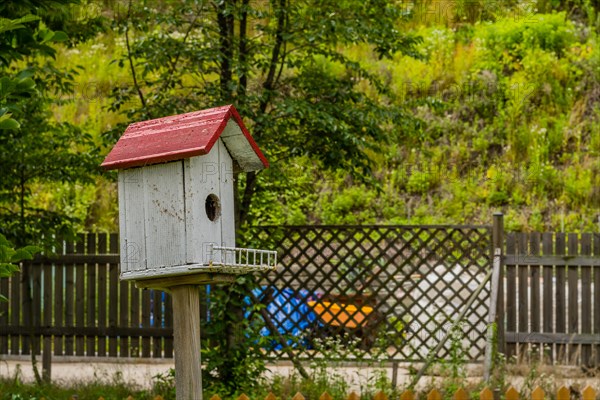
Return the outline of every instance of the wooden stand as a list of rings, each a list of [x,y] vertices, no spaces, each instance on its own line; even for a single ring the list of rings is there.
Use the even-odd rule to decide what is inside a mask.
[[[200,326],[199,286],[194,285],[181,285],[170,288],[173,301],[173,319],[174,337],[176,396],[176,400],[202,400],[201,365]]]

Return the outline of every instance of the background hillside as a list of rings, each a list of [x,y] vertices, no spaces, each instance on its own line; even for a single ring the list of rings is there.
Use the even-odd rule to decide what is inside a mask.
[[[290,49],[305,46],[290,33],[289,58],[275,71],[280,83],[267,88],[269,55],[247,49],[250,59],[246,73],[234,68],[230,97],[211,97],[223,81],[222,69],[213,69],[213,52],[223,41],[215,36],[215,46],[185,46],[193,40],[209,43],[211,27],[218,28],[221,21],[192,29],[194,22],[178,21],[171,11],[191,7],[184,0],[164,2],[107,2],[70,5],[68,16],[74,22],[63,27],[71,40],[56,46],[55,69],[72,71],[72,91],[51,94],[51,120],[74,124],[91,141],[72,145],[81,153],[99,151],[94,160],[102,159],[129,122],[223,104],[229,100],[238,106],[273,167],[251,178],[240,176],[241,194],[251,181],[252,189],[244,224],[489,224],[493,211],[504,211],[509,230],[566,231],[598,231],[600,227],[600,64],[598,3],[594,1],[406,2],[384,2],[372,10],[375,20],[380,12],[394,16],[395,25],[387,28],[358,19],[353,26],[348,15],[362,18],[351,1],[323,2],[310,15],[311,2],[276,2],[281,8],[270,16],[268,2],[244,2],[250,13],[236,3],[231,15],[249,17],[249,36],[273,33],[284,9],[289,26],[301,20],[302,43],[328,42],[328,47],[311,53],[305,65]],[[28,206],[72,217],[75,231],[117,231],[116,174],[90,171],[88,181],[31,181]],[[374,41],[351,39],[361,26],[382,34],[383,38],[403,37],[396,49]],[[257,111],[267,95],[271,97],[263,112],[273,119],[266,122]],[[2,213],[16,213],[14,205],[4,203]],[[335,13],[345,15],[343,29]],[[321,29],[328,20],[339,24]],[[169,54],[181,44],[183,51]],[[236,57],[244,59],[244,49]]]

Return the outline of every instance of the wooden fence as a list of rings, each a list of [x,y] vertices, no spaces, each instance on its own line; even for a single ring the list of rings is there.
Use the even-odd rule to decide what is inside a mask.
[[[505,327],[506,355],[527,361],[535,359],[550,363],[570,364],[586,366],[600,366],[600,234],[528,233],[509,233],[505,239]]]
[[[500,393],[495,394],[490,388],[486,387],[478,393],[474,393],[470,394],[461,387],[456,392],[447,394],[434,388],[424,395],[420,396],[409,390],[403,392],[397,397],[392,397],[381,391],[377,392],[372,398],[372,400],[387,400],[391,398],[397,398],[400,400],[415,400],[419,399],[430,400],[440,400],[444,399],[461,400],[498,400]],[[572,400],[575,398],[579,400],[596,400],[597,391],[590,386],[586,386],[580,393],[572,393],[570,389],[564,386],[560,387],[556,392],[554,397],[551,393],[546,394],[543,389],[539,386],[532,390],[529,396],[523,396],[512,386],[505,391],[503,398],[506,400]],[[352,391],[346,398],[346,400],[360,400],[361,396]],[[319,400],[333,400],[333,398],[329,393],[325,392],[319,396]],[[291,400],[308,400],[305,396],[300,393],[296,393]],[[264,400],[279,400],[273,393],[269,393]],[[243,394],[236,398],[236,400],[252,400],[247,395]],[[220,396],[214,395],[209,400],[222,400]],[[152,400],[163,400],[162,396],[158,395]],[[125,400],[136,400],[131,395]],[[105,400],[101,396],[98,400]]]
[[[282,343],[293,347],[295,357],[306,359],[326,356],[327,338],[335,338],[341,348],[348,349],[347,357],[379,355],[390,360],[422,360],[443,336],[452,317],[462,310],[491,263],[490,227],[452,226],[307,226],[303,227],[260,227],[249,229],[242,239],[252,247],[278,249],[280,264],[279,271],[260,277],[261,293],[257,293],[256,300],[268,304],[268,319],[281,330],[281,336],[268,332],[271,345],[264,348],[266,358],[289,359],[291,354],[283,349]],[[137,289],[131,282],[120,282],[118,274],[118,239],[116,235],[80,235],[75,243],[67,243],[55,258],[40,257],[32,264],[24,265],[21,273],[0,281],[0,291],[8,293],[9,303],[0,303],[0,354],[28,354],[31,340],[36,353],[93,357],[173,357],[171,300],[167,293]],[[471,359],[483,356],[487,289],[482,292],[464,327]],[[449,349],[447,345],[439,354],[442,358]],[[338,354],[336,359],[344,360],[345,355]]]
[[[499,346],[508,356],[587,366],[600,366],[600,234],[527,233],[502,235],[501,222],[494,227],[448,226],[328,226],[254,227],[243,233],[242,242],[251,247],[277,249],[280,261],[279,271],[261,277],[262,294],[257,295],[258,301],[268,302],[268,315],[278,327],[290,323],[265,351],[267,358],[288,359],[290,354],[281,347],[282,340],[293,348],[295,356],[304,359],[323,357],[318,345],[323,338],[337,337],[342,348],[359,341],[350,356],[368,356],[384,348],[389,361],[421,361],[446,333],[448,322],[461,311],[491,265],[492,235],[496,244],[503,243],[503,276],[500,287],[499,318]],[[118,235],[79,235],[75,242],[66,242],[55,258],[41,257],[13,277],[0,279],[0,292],[9,296],[9,303],[0,303],[0,354],[29,355],[30,343],[36,353],[92,357],[173,357],[171,297],[163,292],[137,289],[132,283],[119,281]],[[472,360],[481,360],[485,343],[489,290],[486,286],[465,319],[463,344]],[[287,302],[272,301],[273,291],[289,297]],[[443,348],[438,355],[442,359],[449,349]]]
[[[30,347],[38,354],[64,356],[106,357],[172,357],[173,352],[171,298],[168,294],[158,291],[137,289],[131,282],[123,282],[119,280],[118,238],[116,234],[79,235],[77,242],[65,242],[57,257],[37,257],[34,263],[23,265],[20,272],[11,277],[0,279],[0,292],[8,294],[9,302],[0,303],[0,354],[24,355],[30,353]]]

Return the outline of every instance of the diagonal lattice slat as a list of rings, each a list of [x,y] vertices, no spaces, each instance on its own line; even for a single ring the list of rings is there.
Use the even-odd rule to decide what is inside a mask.
[[[278,250],[279,270],[262,275],[261,285],[274,287],[279,290],[290,289],[299,297],[311,300],[293,305],[272,304],[271,312],[291,316],[280,330],[285,334],[294,326],[296,332],[301,332],[294,350],[300,358],[330,357],[335,352],[341,360],[359,356],[398,361],[421,361],[446,333],[455,316],[461,311],[491,265],[491,228],[487,226],[295,226],[291,227],[252,227],[243,232],[244,246]],[[466,356],[472,360],[483,358],[489,290],[489,284],[468,312],[461,327],[463,348],[467,349]],[[287,358],[287,353],[274,349],[265,349],[268,357]],[[443,357],[451,350],[448,343],[438,356]],[[295,313],[297,319],[290,318]]]

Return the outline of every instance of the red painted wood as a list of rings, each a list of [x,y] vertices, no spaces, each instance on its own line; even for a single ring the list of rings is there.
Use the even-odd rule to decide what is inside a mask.
[[[231,118],[238,124],[244,136],[264,166],[268,168],[268,162],[249,133],[236,109],[231,105],[145,121],[131,124],[102,163],[102,167],[107,170],[114,169],[122,169],[172,161],[208,154]],[[231,154],[232,158],[236,160],[236,154]]]

